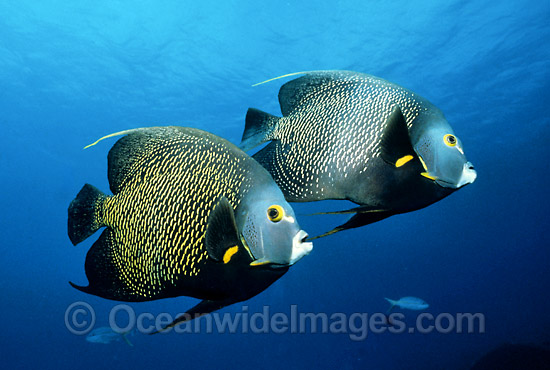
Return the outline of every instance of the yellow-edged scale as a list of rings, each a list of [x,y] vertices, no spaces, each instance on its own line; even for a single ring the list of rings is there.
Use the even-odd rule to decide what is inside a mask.
[[[466,160],[462,145],[440,110],[422,97],[398,85],[370,75],[348,71],[316,71],[295,73],[283,76],[305,75],[284,84],[279,91],[279,101],[283,117],[277,117],[253,108],[248,109],[241,147],[245,152],[264,142],[272,141],[253,157],[269,171],[289,202],[304,202],[331,199],[350,200],[360,206],[349,210],[325,213],[346,213],[355,214],[349,221],[322,235],[329,235],[341,230],[357,227],[381,220],[392,215],[420,209],[441,199],[476,179],[476,174],[472,164]]]
[[[105,226],[104,231],[88,252],[85,265],[89,286],[72,285],[83,292],[114,300],[138,302],[185,295],[203,300],[164,329],[231,304],[248,299],[264,290],[286,272],[290,266],[312,250],[312,244],[305,241],[307,234],[299,227],[292,209],[267,171],[254,160],[228,141],[201,130],[181,127],[153,127],[125,131],[107,136],[125,135],[111,149],[108,156],[108,179],[113,196],[106,195],[87,183],[71,203],[68,212],[68,234],[74,246]]]

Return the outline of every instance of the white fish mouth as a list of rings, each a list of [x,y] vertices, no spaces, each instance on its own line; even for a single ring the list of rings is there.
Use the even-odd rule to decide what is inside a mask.
[[[475,171],[473,166],[471,162],[468,162],[464,164],[462,175],[457,185],[458,189],[459,188],[463,186],[474,182],[477,177],[477,172]]]
[[[474,168],[471,162],[466,162],[463,167],[462,172],[458,181],[451,181],[440,178],[434,176],[435,182],[439,185],[443,187],[448,188],[458,189],[466,185],[474,182],[477,177],[477,173]]]
[[[301,230],[294,236],[293,240],[292,253],[291,253],[289,265],[292,265],[306,255],[310,253],[313,247],[313,243],[305,241],[309,235],[303,230]]]

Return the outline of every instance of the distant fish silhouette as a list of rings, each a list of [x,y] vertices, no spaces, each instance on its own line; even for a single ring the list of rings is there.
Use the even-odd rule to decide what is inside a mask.
[[[396,306],[404,309],[415,310],[424,310],[430,306],[423,300],[419,298],[415,297],[404,297],[397,300],[393,300],[388,298],[384,298],[390,303],[390,307],[387,312],[388,313]]]
[[[118,333],[113,331],[111,327],[101,327],[93,330],[86,338],[87,341],[93,343],[109,344],[117,341],[124,340],[129,346],[133,347],[133,345],[126,336],[130,333],[129,331],[122,333]]]

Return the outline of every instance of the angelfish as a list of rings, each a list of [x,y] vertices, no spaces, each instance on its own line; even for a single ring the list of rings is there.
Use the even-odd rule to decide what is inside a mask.
[[[287,272],[288,268],[311,251],[313,245],[305,240],[308,234],[300,228],[292,209],[267,171],[239,148],[223,139],[201,130],[182,127],[152,127],[125,131],[107,136],[126,135],[115,143],[108,155],[108,179],[113,196],[109,196],[87,183],[71,203],[68,210],[68,236],[75,246],[101,228],[106,227],[87,254],[85,265],[89,286],[72,285],[81,291],[111,300],[138,302],[185,295],[201,299],[199,303],[162,330],[240,301],[246,300],[260,293]]]
[[[379,221],[392,215],[416,210],[428,206],[475,180],[477,175],[472,164],[465,157],[462,144],[439,109],[422,97],[398,85],[370,75],[347,71],[298,72],[306,75],[283,84],[279,92],[279,101],[283,117],[277,117],[250,107],[247,113],[245,129],[240,147],[246,152],[266,141],[271,143],[252,156],[267,169],[281,188],[287,200],[293,202],[305,202],[332,199],[350,200],[360,206],[349,210],[325,213],[349,213],[354,215],[348,221],[321,236]]]

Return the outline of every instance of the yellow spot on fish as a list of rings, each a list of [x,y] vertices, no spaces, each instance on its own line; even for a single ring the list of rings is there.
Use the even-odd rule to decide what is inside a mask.
[[[237,253],[238,249],[238,246],[232,246],[234,247],[230,247],[225,253],[223,257],[223,260],[224,264],[227,264],[231,259],[233,255]]]
[[[437,180],[437,177],[432,176],[427,172],[422,172],[421,175],[429,179],[434,181]]]
[[[405,156],[397,160],[396,164],[395,162],[395,167],[399,168],[414,158],[413,157],[412,155],[405,155]]]
[[[265,260],[257,260],[252,262],[251,261],[250,266],[259,266],[269,264],[271,263],[271,261]]]

